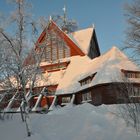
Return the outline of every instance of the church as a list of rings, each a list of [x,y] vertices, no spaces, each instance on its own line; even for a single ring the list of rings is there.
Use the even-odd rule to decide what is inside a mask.
[[[43,30],[38,39],[35,46],[35,51],[39,53],[42,52],[41,56],[40,67],[41,71],[41,75],[37,75],[37,79],[35,83],[34,89],[33,96],[30,96],[30,92],[27,91],[26,98],[30,105],[31,111],[35,112],[39,112],[43,110],[52,110],[56,106],[64,106],[68,104],[81,104],[86,102],[90,103],[94,105],[109,104],[114,104],[130,102],[140,102],[140,69],[133,62],[129,60],[127,56],[116,47],[114,45],[107,53],[101,54],[96,35],[95,27],[94,26],[79,30],[78,31],[70,32],[65,28],[61,28],[55,21],[50,18],[47,27]],[[23,105],[23,102],[18,103],[14,99],[14,94],[7,104],[3,108],[8,112],[14,108],[14,111],[19,111],[21,106]],[[25,65],[31,65],[35,63],[31,52],[28,56],[25,61]],[[1,96],[0,101],[0,105],[5,99],[6,101],[6,96]]]

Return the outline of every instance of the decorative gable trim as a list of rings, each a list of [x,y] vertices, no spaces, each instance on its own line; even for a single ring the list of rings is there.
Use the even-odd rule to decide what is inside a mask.
[[[59,33],[59,35],[67,44],[70,48],[71,50],[71,56],[77,55],[84,56],[85,55],[83,51],[74,43],[76,42],[72,42],[74,41],[70,39],[68,35],[59,28],[53,20],[52,19],[48,25],[49,26],[45,28],[47,28],[48,31],[54,30],[58,35]],[[35,50],[36,49],[37,49],[38,44],[41,43],[46,35],[46,34],[45,30],[47,30],[45,29],[44,29],[37,41],[36,46]]]

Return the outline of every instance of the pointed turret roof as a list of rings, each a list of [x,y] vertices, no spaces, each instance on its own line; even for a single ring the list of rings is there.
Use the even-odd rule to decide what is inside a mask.
[[[69,35],[78,45],[81,50],[86,54],[88,54],[90,45],[90,40],[91,42],[92,35],[94,31],[94,27],[90,27],[92,28],[88,28],[77,31],[74,32],[69,34]]]

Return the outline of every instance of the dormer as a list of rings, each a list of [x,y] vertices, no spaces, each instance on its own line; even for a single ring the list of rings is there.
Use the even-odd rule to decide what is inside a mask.
[[[126,78],[140,78],[140,71],[134,71],[121,69],[121,71],[124,75]]]
[[[89,76],[88,76],[83,79],[79,81],[80,85],[83,86],[87,84],[90,84],[97,72],[93,74]]]

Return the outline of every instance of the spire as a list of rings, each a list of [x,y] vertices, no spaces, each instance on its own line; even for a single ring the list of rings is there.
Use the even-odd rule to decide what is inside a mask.
[[[65,14],[66,11],[66,6],[64,4],[63,10]]]
[[[95,27],[95,25],[93,23],[92,26],[93,30]]]
[[[64,24],[66,24],[66,7],[65,4],[63,9],[64,13],[64,16],[63,19],[64,17],[63,21],[64,19]]]
[[[51,15],[49,18],[50,22],[52,19]]]

